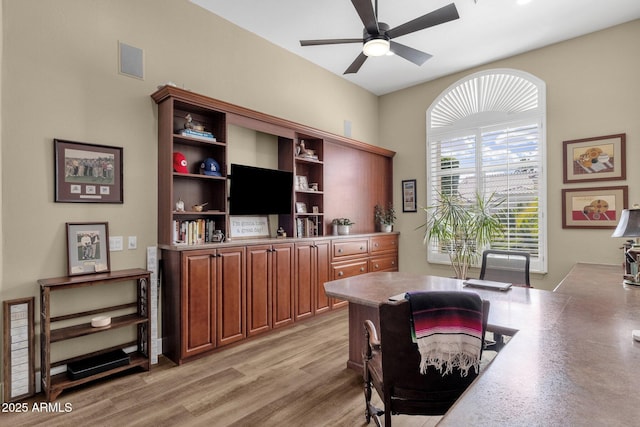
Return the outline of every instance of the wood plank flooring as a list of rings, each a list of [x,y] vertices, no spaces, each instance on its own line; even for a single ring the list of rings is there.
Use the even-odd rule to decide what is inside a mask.
[[[49,406],[50,412],[35,412],[31,409],[44,401],[41,394],[26,401],[29,409],[26,413],[0,413],[0,424],[16,426],[216,426],[365,426],[362,377],[345,367],[348,355],[347,310],[342,309],[309,320],[186,364],[179,367],[164,358],[148,372],[141,372],[93,383],[78,389],[64,391],[56,401],[57,407]],[[435,425],[441,417],[394,416],[394,426],[426,427]],[[70,405],[71,411],[64,413],[65,405]]]

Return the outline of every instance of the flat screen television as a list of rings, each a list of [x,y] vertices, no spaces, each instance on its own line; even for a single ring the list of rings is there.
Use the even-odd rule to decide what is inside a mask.
[[[231,215],[258,215],[281,214],[290,214],[292,209],[293,173],[285,171],[235,164],[231,164],[230,177],[230,201],[229,210]]]

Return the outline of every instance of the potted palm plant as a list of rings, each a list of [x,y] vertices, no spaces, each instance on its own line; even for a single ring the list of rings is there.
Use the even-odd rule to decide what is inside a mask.
[[[504,226],[500,219],[499,207],[503,201],[497,200],[494,193],[486,198],[479,194],[475,194],[475,200],[470,200],[465,198],[456,192],[439,192],[436,202],[433,206],[423,208],[427,215],[427,220],[420,228],[425,227],[423,244],[435,243],[444,251],[448,253],[451,265],[455,273],[456,278],[463,279],[467,278],[469,267],[477,263],[482,252],[495,238],[503,234]]]
[[[396,219],[395,212],[394,208],[391,201],[386,208],[379,204],[376,204],[374,208],[374,214],[376,223],[379,225],[380,231],[385,232],[391,232],[394,223]]]

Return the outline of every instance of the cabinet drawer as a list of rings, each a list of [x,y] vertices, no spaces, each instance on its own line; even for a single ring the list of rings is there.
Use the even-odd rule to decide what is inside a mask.
[[[392,235],[388,235],[371,237],[371,251],[372,253],[397,250],[398,246],[398,236],[394,234]]]
[[[336,263],[332,264],[332,276],[333,280],[338,279],[352,277],[361,274],[367,273],[369,270],[368,265],[368,261],[365,259],[351,262],[343,263]]]
[[[368,255],[368,240],[363,239],[363,240],[335,241],[333,243],[333,257],[338,258],[342,257]]]
[[[374,257],[370,261],[369,271],[373,272],[382,271],[398,271],[398,261],[396,255],[389,255],[387,256]]]

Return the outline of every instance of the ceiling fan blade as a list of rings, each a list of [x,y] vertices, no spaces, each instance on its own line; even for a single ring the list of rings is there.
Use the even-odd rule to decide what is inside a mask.
[[[360,38],[347,38],[343,39],[333,39],[311,40],[300,40],[301,46],[307,46],[322,45],[335,44],[358,43],[362,43],[364,39]]]
[[[455,5],[456,4],[452,3],[448,5],[389,30],[385,33],[391,38],[397,37],[421,30],[460,18]]]
[[[366,61],[367,57],[364,53],[360,53],[359,55],[343,74],[348,74],[357,73],[365,61]]]
[[[432,57],[432,55],[407,46],[393,41],[390,41],[390,50],[395,54],[419,66],[421,66],[425,62]]]
[[[352,3],[358,14],[366,29],[369,34],[378,34],[379,32],[378,24],[377,19],[371,0],[352,0]]]

